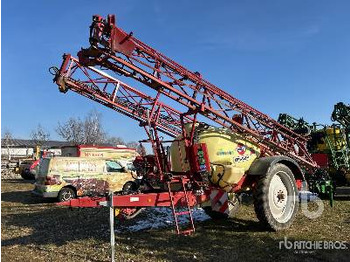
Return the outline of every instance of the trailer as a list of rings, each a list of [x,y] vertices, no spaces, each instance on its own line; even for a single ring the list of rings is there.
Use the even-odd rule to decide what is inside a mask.
[[[294,221],[298,208],[298,191],[307,189],[307,180],[318,172],[319,166],[308,151],[307,144],[308,138],[281,124],[207,81],[199,72],[192,72],[136,38],[132,33],[127,33],[115,25],[115,15],[109,15],[106,19],[95,14],[90,28],[89,47],[78,52],[77,57],[65,53],[60,68],[55,67],[49,68],[61,93],[72,91],[137,121],[144,129],[147,136],[143,143],[150,142],[154,155],[135,158],[134,165],[137,171],[137,178],[125,184],[121,192],[113,192],[107,197],[85,197],[71,200],[59,204],[74,207],[96,207],[107,206],[118,209],[118,217],[131,218],[138,214],[142,208],[167,206],[172,209],[177,234],[190,234],[195,232],[192,214],[192,209],[196,206],[202,206],[210,216],[224,218],[230,217],[239,204],[239,195],[244,192],[253,192],[256,215],[262,224],[273,230],[282,230],[289,227]],[[180,227],[179,216],[188,216],[189,223],[188,227]],[[135,86],[131,86],[120,80],[119,75],[134,80]],[[170,139],[163,138],[160,133],[167,135]],[[137,88],[141,84],[143,89]]]

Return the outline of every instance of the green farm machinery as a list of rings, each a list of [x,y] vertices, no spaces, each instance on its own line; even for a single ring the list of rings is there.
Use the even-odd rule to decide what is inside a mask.
[[[308,149],[314,159],[321,168],[316,174],[309,178],[309,186],[311,191],[319,194],[320,196],[329,197],[333,205],[333,196],[336,188],[350,186],[350,106],[339,101],[334,107],[331,117],[333,124],[329,125],[322,125],[314,123],[310,124],[303,119],[304,118],[297,119],[287,114],[279,114],[278,122],[293,130],[296,133],[309,137]]]

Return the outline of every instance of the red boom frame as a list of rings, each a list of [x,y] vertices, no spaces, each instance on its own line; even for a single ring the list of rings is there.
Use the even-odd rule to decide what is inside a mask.
[[[253,108],[203,79],[199,73],[190,71],[145,44],[116,26],[114,16],[110,14],[106,20],[99,16],[95,16],[91,25],[90,38],[91,47],[87,49],[82,49],[78,54],[80,62],[86,66],[97,65],[125,76],[133,78],[157,91],[157,94],[162,94],[183,105],[188,108],[188,114],[199,113],[205,117],[230,130],[243,134],[247,140],[259,145],[263,154],[272,155],[277,155],[281,154],[289,156],[297,161],[308,170],[318,167],[316,163],[308,152],[306,146],[307,138],[295,133],[268,116]]]
[[[77,59],[68,54],[63,55],[63,62],[57,76],[54,80],[59,86],[60,92],[67,92],[68,89],[88,98],[138,121],[142,127],[149,125],[172,137],[176,137],[182,133],[181,122],[181,112],[166,105],[159,100],[160,92],[154,98],[130,86],[118,79],[107,74],[106,73],[91,66],[85,67]],[[194,119],[185,115],[183,121],[186,123],[192,123]]]

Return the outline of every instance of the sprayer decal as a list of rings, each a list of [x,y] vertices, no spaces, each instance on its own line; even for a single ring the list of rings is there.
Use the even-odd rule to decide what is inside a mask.
[[[244,161],[248,161],[250,157],[250,155],[245,155],[241,156],[234,157],[234,159],[233,159],[235,163],[244,162]]]
[[[240,144],[238,144],[236,149],[239,155],[244,155],[246,151],[246,146],[242,144],[238,143]]]
[[[227,155],[234,155],[234,151],[231,150],[225,151],[223,149],[219,149],[221,150],[217,151],[216,155],[220,156]]]

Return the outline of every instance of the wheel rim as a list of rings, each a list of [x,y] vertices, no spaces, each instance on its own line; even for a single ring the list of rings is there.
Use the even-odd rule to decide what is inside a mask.
[[[273,176],[270,182],[269,188],[268,201],[271,213],[273,217],[277,222],[282,223],[286,223],[292,218],[295,206],[295,194],[293,190],[293,185],[288,176],[286,172],[280,171]]]
[[[63,201],[67,201],[73,198],[73,196],[72,192],[68,191],[66,191],[62,193],[62,199]]]

